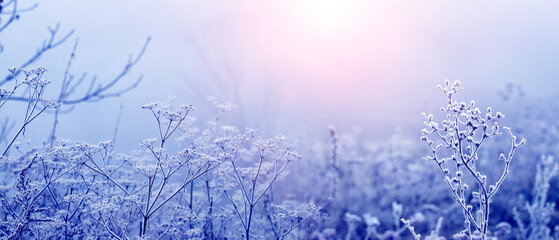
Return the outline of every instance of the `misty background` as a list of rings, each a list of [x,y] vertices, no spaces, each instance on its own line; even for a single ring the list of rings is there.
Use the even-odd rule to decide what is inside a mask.
[[[96,75],[99,81],[108,81],[119,73],[131,54],[137,54],[148,36],[152,38],[145,55],[120,84],[126,86],[143,74],[143,80],[137,88],[121,97],[79,105],[71,113],[60,116],[59,137],[94,142],[111,139],[122,106],[122,112],[117,140],[117,149],[133,150],[141,139],[155,135],[156,125],[149,112],[141,109],[141,105],[154,101],[166,101],[169,96],[176,96],[175,104],[190,103],[198,108],[193,113],[202,123],[213,118],[211,106],[205,101],[206,96],[215,95],[219,101],[230,101],[240,106],[224,121],[240,126],[257,128],[266,135],[285,134],[292,139],[328,135],[328,125],[333,124],[342,130],[360,126],[371,139],[385,139],[398,129],[413,137],[418,136],[422,123],[421,112],[436,112],[444,103],[444,96],[435,87],[446,79],[462,81],[465,91],[461,98],[466,101],[475,99],[481,107],[498,106],[508,115],[517,108],[513,103],[501,101],[498,92],[505,90],[508,83],[522,86],[526,99],[538,99],[543,103],[556,99],[559,92],[556,82],[559,77],[559,15],[559,3],[554,1],[474,1],[462,2],[432,1],[428,2],[305,0],[269,1],[168,1],[157,3],[150,1],[98,1],[42,0],[34,11],[22,13],[19,20],[0,35],[4,50],[0,56],[0,67],[5,75],[8,67],[15,67],[28,58],[48,35],[47,27],[61,23],[61,35],[75,28],[75,33],[66,43],[44,55],[34,66],[42,65],[49,69],[44,78],[52,80],[51,91],[57,93],[70,54],[77,37],[79,42],[71,72],[77,76],[85,72],[90,76]],[[41,140],[45,139],[52,124],[51,115],[44,115],[30,125]],[[35,1],[20,1],[21,6],[33,6]]]

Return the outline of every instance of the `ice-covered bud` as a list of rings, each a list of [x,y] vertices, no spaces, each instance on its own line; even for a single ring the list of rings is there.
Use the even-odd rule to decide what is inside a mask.
[[[82,196],[75,194],[68,194],[70,195],[66,195],[63,199],[64,202],[78,202],[82,200]]]
[[[394,215],[400,216],[402,214],[403,210],[403,204],[401,204],[397,202],[392,202],[392,206],[393,214]]]
[[[37,84],[38,87],[43,87],[49,84],[50,82],[51,84],[51,81],[46,79],[40,79],[42,80],[38,80],[36,84]]]
[[[350,213],[348,212],[346,212],[344,216],[345,221],[352,224],[358,223],[362,221],[361,217],[358,216]]]
[[[42,66],[38,66],[40,67],[36,67],[35,69],[32,69],[33,72],[38,75],[42,74],[47,71],[47,68],[46,68]]]
[[[5,97],[8,96],[13,93],[13,91],[6,89],[2,89],[4,88],[0,89],[0,99]]]
[[[455,233],[457,234],[452,235],[452,239],[457,240],[466,240],[470,239],[468,235],[466,234],[465,230],[459,233]]]
[[[457,171],[456,174],[457,177],[462,177],[463,176],[463,172],[461,171]]]
[[[145,104],[140,108],[144,109],[151,109],[155,108],[158,104],[157,102],[150,102],[152,103]]]
[[[140,146],[143,147],[152,147],[153,145],[156,141],[156,139],[154,138],[148,138],[140,141]]]
[[[367,226],[379,226],[380,224],[380,222],[378,218],[367,213],[363,215],[363,219],[364,219]]]
[[[32,73],[32,71],[28,69],[21,69],[21,73],[22,72],[27,76],[31,75]]]
[[[480,196],[479,192],[475,191],[473,192],[472,193],[472,194],[474,198],[479,198]]]
[[[259,131],[256,129],[250,128],[246,128],[245,131],[245,135],[249,136],[254,138],[254,135]]]
[[[506,235],[510,233],[512,229],[512,227],[509,223],[505,222],[501,222],[495,226],[495,232],[499,234],[500,235]],[[556,231],[559,230],[556,226]]]
[[[453,88],[457,88],[461,85],[461,81],[456,80],[455,82],[454,80],[453,87]]]
[[[38,78],[35,76],[29,77],[27,76],[22,82],[23,84],[27,84],[30,85],[34,83],[36,81],[37,81]]]
[[[336,131],[336,127],[334,125],[330,124],[329,126],[328,124],[328,129],[332,135],[335,135]],[[422,113],[423,116],[425,116],[425,113]]]
[[[299,153],[293,151],[283,150],[281,153],[284,158],[289,162],[301,159],[302,157],[302,155],[298,154]]]
[[[107,149],[113,146],[113,141],[111,140],[108,140],[101,142],[97,145],[102,148]]]
[[[164,117],[171,121],[179,121],[181,119],[181,115],[179,113],[175,112],[168,111],[164,111],[163,114],[163,116],[166,116]]]
[[[492,128],[492,131],[493,129],[494,133],[497,133],[498,129],[499,131],[499,126],[497,122],[495,122]]]
[[[50,100],[41,100],[41,103],[44,107],[49,108],[56,108],[60,107],[61,104],[57,102]]]
[[[416,212],[410,219],[410,221],[415,222],[421,222],[425,221],[426,217],[425,219],[424,213],[423,215],[421,212]]]
[[[506,161],[506,157],[505,154],[501,153],[499,157],[499,161],[500,160]]]
[[[192,105],[184,104],[180,106],[180,108],[187,112],[194,110],[196,108]]]

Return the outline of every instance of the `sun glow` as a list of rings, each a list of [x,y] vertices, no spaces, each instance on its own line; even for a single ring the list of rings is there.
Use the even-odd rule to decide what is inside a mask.
[[[312,33],[324,35],[327,34],[346,34],[358,28],[362,22],[364,15],[362,6],[363,2],[358,1],[336,0],[301,0],[292,5],[294,25]]]
[[[305,0],[307,1],[302,1],[299,7],[301,12],[300,20],[309,27],[323,29],[336,29],[346,27],[350,24],[353,11],[347,1],[337,0]]]
[[[376,101],[385,96],[376,89],[384,89],[389,75],[399,71],[391,67],[400,61],[402,54],[408,50],[399,43],[407,37],[403,33],[403,21],[395,17],[403,11],[399,5],[390,2],[363,0],[300,0],[220,2],[220,9],[209,3],[207,11],[215,16],[214,31],[220,33],[218,38],[212,35],[212,39],[222,41],[209,46],[208,53],[221,55],[223,51],[215,51],[215,45],[223,44],[226,53],[238,59],[232,62],[235,70],[253,75],[242,77],[245,85],[265,85],[274,99],[286,106],[299,105],[302,101],[309,105],[327,104],[332,108],[342,108],[352,102],[366,101]]]
[[[359,97],[363,89],[379,88],[379,80],[387,62],[391,61],[393,51],[389,50],[397,34],[388,27],[387,22],[392,27],[398,27],[398,21],[391,21],[384,17],[396,9],[383,2],[364,0],[280,0],[282,1],[248,2],[242,6],[233,19],[240,19],[236,26],[243,26],[238,28],[238,35],[246,47],[242,55],[247,56],[250,52],[258,65],[258,69],[270,69],[266,74],[282,81],[268,80],[267,84],[272,88],[282,101],[288,105],[290,101],[299,102],[303,98],[324,103],[339,104]]]

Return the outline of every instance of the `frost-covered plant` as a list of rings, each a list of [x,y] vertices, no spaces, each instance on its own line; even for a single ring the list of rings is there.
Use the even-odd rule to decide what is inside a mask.
[[[190,215],[195,216],[199,221],[200,236],[204,239],[222,239],[227,233],[227,228],[233,211],[223,206],[229,202],[224,199],[219,178],[219,171],[214,170],[202,174],[199,178],[192,181],[189,185],[183,203],[187,206],[184,211],[190,211]],[[189,119],[189,123],[183,125],[179,128],[183,133],[176,140],[179,145],[192,149],[196,149],[196,152],[210,156],[216,156],[223,155],[223,151],[216,143],[217,139],[229,136],[232,134],[237,134],[238,130],[234,127],[221,124],[221,120],[236,106],[229,102],[219,102],[216,97],[211,96],[206,99],[212,104],[216,114],[214,118],[206,123],[203,128],[195,127],[196,118]]]
[[[270,199],[264,199],[264,214],[269,223],[273,238],[274,239],[279,240],[286,239],[292,231],[298,228],[309,218],[317,213],[321,209],[312,203],[304,204],[297,201],[288,201],[278,204],[270,204]]]
[[[165,143],[186,119],[187,115],[194,108],[190,105],[183,105],[178,109],[173,111],[160,106],[156,103],[152,103],[143,106],[142,108],[150,110],[157,122],[159,134],[159,139],[151,138],[142,141],[140,145],[148,150],[152,157],[152,159],[145,162],[138,162],[134,164],[135,168],[147,179],[144,205],[143,211],[141,209],[142,217],[141,236],[146,234],[149,220],[154,214],[174,197],[183,191],[187,185],[197,178],[216,167],[223,161],[229,157],[225,155],[212,156],[197,152],[196,149],[185,149],[181,151],[176,155],[169,154],[165,148]],[[171,178],[179,174],[183,180],[176,184],[171,184]],[[168,188],[173,189],[167,193]]]
[[[3,207],[0,213],[2,225],[0,225],[1,237],[9,239],[32,238],[58,238],[66,236],[78,236],[88,229],[80,221],[82,211],[78,209],[84,205],[86,197],[78,197],[77,193],[84,191],[86,195],[92,188],[92,181],[82,174],[80,170],[83,166],[83,159],[88,155],[101,154],[103,148],[98,145],[86,145],[82,143],[74,145],[73,149],[76,154],[72,154],[69,147],[56,147],[44,146],[23,152],[21,156],[6,164],[4,174],[17,177],[13,180],[8,178],[2,180],[2,191],[0,195]],[[61,155],[72,157],[73,161],[67,161],[60,159]],[[70,203],[67,199],[81,199],[79,204]],[[79,145],[83,147],[80,151],[75,147]]]
[[[443,222],[443,217],[439,217],[439,218],[437,221],[437,223],[435,229],[432,231],[431,231],[430,235],[425,238],[427,240],[445,240],[445,238],[440,236],[439,235],[441,231],[442,225],[444,221]]]
[[[58,108],[60,104],[44,98],[44,92],[45,88],[51,81],[44,79],[43,75],[47,70],[44,66],[31,69],[25,69],[21,70],[25,76],[24,80],[19,81],[16,75],[16,68],[10,68],[9,71],[12,75],[14,79],[14,85],[12,89],[0,89],[0,110],[12,97],[18,90],[24,91],[24,99],[26,99],[26,104],[24,117],[21,126],[17,131],[15,135],[7,145],[1,156],[5,157],[13,144],[20,135],[25,132],[26,127],[35,119],[40,115],[48,108]]]
[[[379,239],[383,240],[394,239],[400,239],[403,232],[407,230],[409,224],[422,222],[425,220],[425,216],[421,213],[417,212],[413,215],[409,221],[403,222],[405,224],[402,225],[401,219],[403,211],[403,205],[396,202],[392,202],[392,216],[393,224],[392,228],[386,230],[382,232],[378,232],[378,227],[381,223],[377,217],[374,217],[369,214],[365,214],[363,217],[367,226],[367,234],[364,239]]]
[[[243,224],[244,219],[240,219],[234,207],[238,205],[239,211],[243,212],[242,205],[236,201],[234,206],[228,197],[241,201],[239,194],[241,190],[236,188],[241,185],[235,183],[234,164],[244,182],[250,167],[256,167],[256,154],[254,145],[255,141],[262,138],[255,136],[256,131],[250,129],[242,133],[235,127],[221,123],[223,117],[236,106],[228,102],[221,103],[214,97],[207,98],[214,107],[216,115],[214,119],[206,123],[203,128],[195,127],[195,119],[190,119],[190,124],[184,125],[179,129],[184,132],[177,140],[179,145],[194,149],[201,153],[213,156],[223,155],[230,158],[213,171],[208,171],[190,184],[182,202],[190,215],[196,216],[199,221],[200,237],[204,239],[216,239],[229,238],[234,239],[245,238],[246,234]],[[250,232],[251,238],[262,238],[285,239],[317,211],[313,204],[308,204],[296,201],[277,202],[274,189],[270,187],[269,189],[254,206]],[[273,160],[270,153],[262,164],[261,173],[257,180],[257,186],[256,190],[261,191],[260,187],[271,173],[267,167]],[[243,182],[244,186],[250,191],[251,184]],[[280,146],[286,149],[291,147],[282,142]],[[247,207],[246,214],[250,212]],[[284,198],[281,194],[278,198]]]
[[[114,158],[112,150],[112,141],[106,141],[95,144],[91,144],[80,141],[64,140],[59,139],[53,148],[54,161],[59,162],[59,168],[65,164],[77,167],[66,178],[58,182],[49,197],[52,202],[56,203],[52,208],[62,213],[63,229],[58,236],[91,236],[108,237],[120,239],[127,238],[130,225],[137,220],[140,198],[133,190],[138,188],[137,182],[133,179],[134,173],[124,170],[126,162],[125,157]]]
[[[494,183],[479,171],[476,164],[480,161],[478,153],[486,140],[502,134],[498,121],[505,116],[499,112],[493,112],[489,107],[484,115],[473,101],[469,103],[455,101],[455,95],[464,89],[458,80],[451,84],[447,79],[444,86],[438,86],[447,98],[447,105],[440,110],[447,116],[440,123],[436,121],[434,115],[422,113],[426,120],[421,139],[427,143],[432,153],[423,159],[435,162],[443,175],[445,182],[450,189],[464,216],[465,229],[460,233],[470,240],[474,237],[474,232],[483,239],[487,239],[490,213],[490,207],[491,199],[504,182],[509,172],[510,165],[516,148],[525,143],[524,139],[518,141],[509,128],[504,127],[512,139],[511,148],[507,155],[501,153],[499,158],[504,164],[501,176]],[[468,181],[473,181],[476,185],[471,193],[474,199],[470,200]],[[408,221],[402,220],[408,225]],[[415,239],[419,237],[414,234]],[[478,206],[474,207],[475,202]]]
[[[322,219],[323,224],[318,227],[323,229],[332,228],[337,230],[338,237],[344,237],[350,229],[344,218],[346,213],[367,213],[370,217],[378,219],[378,225],[367,225],[366,232],[363,223],[352,235],[359,238],[386,239],[400,235],[406,229],[399,221],[401,216],[394,218],[395,213],[406,214],[413,209],[412,214],[429,214],[435,212],[444,212],[449,204],[445,201],[433,203],[440,200],[438,196],[445,192],[444,186],[438,186],[434,180],[438,173],[435,169],[429,168],[416,161],[417,157],[421,153],[418,142],[408,137],[397,127],[392,136],[380,141],[367,140],[363,130],[358,127],[353,127],[348,131],[341,131],[330,125],[328,139],[311,147],[317,150],[304,155],[315,157],[314,161],[299,161],[301,172],[297,175],[300,179],[298,185],[302,187],[299,195],[303,197],[308,196],[323,207],[322,212],[327,216]],[[422,221],[421,226],[434,228],[437,218]],[[406,211],[393,211],[401,205],[394,202],[406,203]],[[424,189],[433,193],[428,195],[420,191],[411,190]]]
[[[199,235],[192,226],[196,225],[197,220],[188,218],[182,208],[178,205],[186,187],[195,179],[218,166],[224,155],[212,156],[197,152],[196,149],[186,148],[172,155],[165,147],[171,136],[185,120],[193,107],[185,104],[175,111],[154,103],[142,106],[151,111],[157,123],[159,138],[149,138],[139,143],[146,151],[137,151],[130,154],[122,154],[115,157],[112,151],[112,142],[108,141],[94,145],[76,141],[59,141],[52,151],[56,159],[63,160],[68,165],[76,166],[77,171],[69,177],[70,183],[61,185],[52,197],[67,213],[72,212],[69,216],[78,216],[83,224],[70,223],[63,226],[73,229],[79,227],[85,236],[98,236],[104,238],[128,239],[133,236],[158,238],[171,236],[192,238]],[[65,236],[80,236],[66,233]],[[184,218],[188,227],[184,228]]]
[[[548,225],[550,219],[554,212],[555,203],[551,202],[548,202],[547,197],[551,179],[555,176],[559,170],[559,164],[557,164],[552,156],[542,156],[542,160],[538,163],[534,186],[532,192],[532,199],[531,203],[526,203],[523,209],[528,213],[530,222],[527,228],[523,222],[518,209],[513,209],[513,213],[519,227],[519,238],[531,240],[540,239],[554,239],[551,235],[551,230]]]
[[[347,233],[345,237],[345,240],[351,240],[353,235],[354,235],[358,226],[362,221],[361,217],[350,213],[348,212],[346,212],[344,218],[344,219],[347,223],[348,227],[348,229]]]
[[[234,211],[240,222],[244,236],[247,240],[251,238],[251,228],[252,228],[257,205],[269,191],[290,163],[301,158],[299,154],[290,150],[284,144],[285,137],[281,136],[269,139],[264,139],[260,137],[256,137],[254,130],[248,129],[247,131],[216,139],[216,144],[222,149],[223,153],[228,156],[227,161],[220,170],[220,174],[223,178],[221,183],[223,192],[233,207]],[[242,146],[249,146],[245,148]]]

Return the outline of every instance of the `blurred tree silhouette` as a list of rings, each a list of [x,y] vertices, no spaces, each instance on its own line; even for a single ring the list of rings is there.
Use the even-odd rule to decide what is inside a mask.
[[[56,82],[61,84],[58,93],[50,93],[57,97],[55,101],[62,106],[50,112],[54,114],[54,121],[51,133],[49,137],[49,141],[51,145],[55,138],[59,114],[69,112],[73,110],[75,105],[86,102],[93,102],[102,100],[106,98],[118,97],[125,93],[130,91],[138,86],[142,79],[141,75],[134,80],[130,81],[126,81],[126,79],[132,69],[140,60],[145,52],[150,41],[150,37],[148,37],[143,46],[135,56],[131,55],[118,74],[111,79],[102,80],[98,79],[95,74],[89,76],[85,72],[78,76],[71,72],[71,66],[75,58],[75,54],[78,44],[78,39],[76,38],[74,47],[69,57],[63,76],[56,76],[51,78],[57,78],[62,80]],[[4,60],[0,67],[16,67],[14,72],[0,78],[0,88],[4,88],[8,84],[14,81],[16,77],[22,74],[25,69],[32,67],[32,64],[37,63],[40,58],[47,53],[65,43],[74,35],[74,29],[61,34],[60,23],[57,23],[55,27],[48,27],[49,36],[44,39],[34,54],[28,57],[22,63],[6,62]],[[18,0],[12,0],[6,1],[0,0],[0,36],[4,37],[3,32],[10,27],[13,27],[12,23],[20,19],[21,14],[31,12],[38,7],[38,3],[28,7],[21,7]],[[16,93],[9,97],[9,101],[28,101],[28,97],[24,93],[20,94]],[[2,124],[2,137],[9,132],[10,128],[9,120],[6,118]],[[0,41],[0,57],[3,52],[4,48]]]

